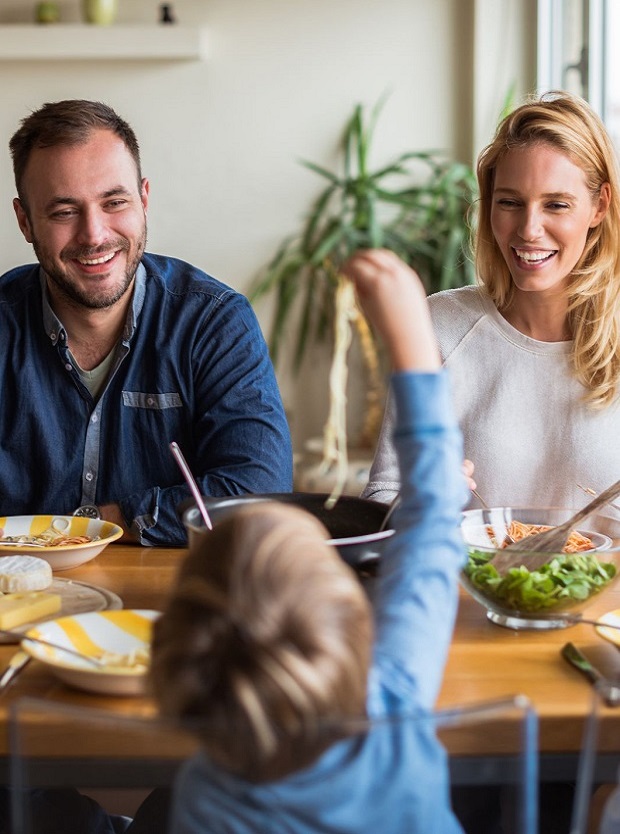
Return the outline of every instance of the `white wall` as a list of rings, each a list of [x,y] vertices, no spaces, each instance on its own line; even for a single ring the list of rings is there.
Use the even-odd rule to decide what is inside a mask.
[[[536,0],[475,0],[472,56],[473,72],[472,131],[474,158],[484,145],[489,142],[510,91],[514,96],[514,104],[518,104],[523,96],[537,91],[535,74],[537,41]]]
[[[475,0],[219,0],[177,0],[173,5],[179,22],[206,27],[209,54],[206,62],[110,61],[0,62],[0,138],[3,148],[22,117],[45,101],[81,97],[105,100],[133,124],[141,143],[144,173],[150,179],[149,250],[188,259],[243,292],[285,235],[296,230],[322,182],[298,164],[300,157],[331,167],[342,128],[357,101],[371,105],[387,90],[392,91],[377,135],[376,160],[377,165],[406,149],[442,148],[465,159],[471,158],[473,65],[471,55]],[[283,369],[278,373],[296,438],[316,433],[325,418],[327,366],[315,365],[298,387]],[[14,190],[8,151],[0,153],[0,271],[32,259],[30,249],[20,237],[10,205]],[[157,0],[120,0],[119,22],[156,21],[158,11]],[[35,0],[0,0],[0,22],[30,20]],[[64,21],[79,20],[79,0],[60,0]],[[268,330],[269,305],[259,309],[261,323]]]

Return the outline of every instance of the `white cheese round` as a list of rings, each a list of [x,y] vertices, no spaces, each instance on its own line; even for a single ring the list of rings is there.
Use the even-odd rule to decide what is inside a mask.
[[[52,584],[52,569],[48,562],[40,558],[28,555],[13,555],[0,558],[0,592],[9,593],[44,590]]]

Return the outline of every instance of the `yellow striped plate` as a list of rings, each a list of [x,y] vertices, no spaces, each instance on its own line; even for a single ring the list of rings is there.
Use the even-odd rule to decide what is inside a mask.
[[[107,521],[82,517],[51,515],[31,515],[29,516],[16,516],[0,517],[0,525],[4,537],[29,536],[37,536],[50,530],[59,535],[74,536],[89,536],[93,541],[78,544],[52,545],[43,547],[4,543],[0,540],[0,556],[5,555],[26,553],[42,558],[49,562],[53,571],[69,569],[89,561],[94,558],[109,544],[122,536],[123,532],[122,527]]]
[[[144,692],[153,621],[159,616],[159,612],[150,610],[122,609],[86,613],[48,621],[28,630],[24,635],[22,646],[32,657],[47,665],[54,674],[66,683],[81,689],[97,693],[123,695],[138,695]],[[98,668],[83,659],[63,652],[61,648],[55,648],[27,641],[29,636],[48,641],[60,647],[64,646],[88,656],[105,660],[105,665]]]

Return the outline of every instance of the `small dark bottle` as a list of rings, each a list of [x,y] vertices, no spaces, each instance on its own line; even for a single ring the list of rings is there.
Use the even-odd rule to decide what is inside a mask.
[[[171,4],[166,3],[160,5],[160,23],[171,24],[176,22],[173,12]]]

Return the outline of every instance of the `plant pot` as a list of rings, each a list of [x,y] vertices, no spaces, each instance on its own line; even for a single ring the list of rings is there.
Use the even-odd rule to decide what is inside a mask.
[[[98,25],[110,25],[115,21],[118,11],[118,0],[82,0],[82,10],[84,18],[87,23]]]
[[[331,493],[337,479],[336,465],[325,470],[322,462],[323,450],[323,442],[321,438],[310,438],[304,445],[304,454],[296,464],[295,471],[295,489],[300,492],[323,493]],[[343,495],[359,496],[367,483],[373,458],[372,450],[364,449],[348,448],[347,476],[343,491]]]

